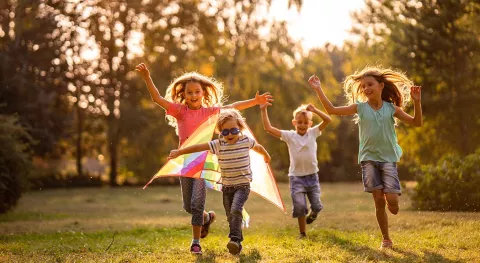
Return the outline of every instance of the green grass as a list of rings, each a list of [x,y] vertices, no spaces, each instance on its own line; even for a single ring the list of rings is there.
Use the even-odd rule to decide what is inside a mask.
[[[308,239],[297,240],[298,230],[296,221],[290,217],[291,203],[287,184],[280,185],[288,215],[256,195],[251,195],[246,207],[252,219],[250,228],[244,230],[244,249],[241,256],[231,256],[225,246],[228,241],[227,224],[221,201],[221,193],[208,191],[207,208],[217,211],[217,221],[212,227],[211,234],[201,242],[205,253],[198,257],[190,254],[188,249],[191,238],[190,216],[181,209],[180,187],[150,187],[145,190],[137,188],[114,188],[68,189],[33,192],[24,195],[16,209],[10,213],[0,216],[0,262],[480,262],[480,213],[445,213],[413,211],[407,195],[401,195],[401,212],[396,216],[389,215],[391,235],[396,249],[385,251],[379,250],[381,235],[376,223],[371,195],[363,193],[361,184],[332,184],[322,183],[322,198],[325,208],[313,225],[308,227]]]

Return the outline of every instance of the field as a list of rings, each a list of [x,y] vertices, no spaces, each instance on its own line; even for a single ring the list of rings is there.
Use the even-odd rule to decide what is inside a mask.
[[[244,230],[244,249],[240,256],[231,256],[225,246],[228,241],[227,223],[221,202],[221,193],[209,191],[207,197],[207,208],[217,211],[217,222],[213,224],[210,235],[201,242],[205,253],[200,257],[189,254],[191,237],[189,215],[182,210],[179,186],[165,187],[150,187],[145,190],[138,188],[92,188],[49,190],[26,193],[14,211],[0,216],[0,262],[480,262],[480,213],[449,213],[412,211],[407,194],[401,196],[401,210],[398,216],[389,215],[391,236],[396,249],[384,251],[379,249],[381,237],[375,218],[372,197],[362,192],[362,184],[332,184],[322,183],[322,198],[325,208],[317,220],[308,229],[308,239],[298,240],[297,222],[290,217],[291,203],[287,184],[280,185],[286,208],[286,214],[255,194],[251,195],[246,207],[252,219],[250,228]]]

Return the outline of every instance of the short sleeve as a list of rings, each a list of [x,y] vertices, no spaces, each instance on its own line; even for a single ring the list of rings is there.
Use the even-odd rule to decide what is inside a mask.
[[[220,143],[218,139],[211,141],[207,144],[209,144],[210,152],[213,154],[218,154],[219,150],[219,145]]]
[[[171,116],[177,119],[180,117],[182,111],[182,107],[186,106],[185,105],[176,103],[170,103],[170,104],[167,110],[166,109],[166,114]]]
[[[396,109],[395,110],[395,105],[393,103],[387,102],[388,108],[389,108],[391,112],[391,113],[392,118],[395,113]]]
[[[280,138],[282,140],[286,142],[290,141],[291,136],[290,135],[290,131],[284,130],[280,130],[281,135]]]
[[[220,112],[220,107],[210,107],[206,108],[208,111],[208,116],[210,116],[216,114]]]
[[[358,115],[360,119],[362,119],[364,112],[365,107],[363,107],[367,104],[364,102],[360,102],[358,101],[356,102],[357,106],[357,115]]]
[[[254,146],[255,148],[256,143],[257,142],[253,139],[249,137],[248,136],[249,143],[249,147],[251,150]]]
[[[309,129],[309,133],[315,138],[319,137],[322,133],[319,129],[320,124],[317,125]]]

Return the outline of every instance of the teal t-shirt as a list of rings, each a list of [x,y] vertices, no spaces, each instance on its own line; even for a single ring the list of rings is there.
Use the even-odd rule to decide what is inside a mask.
[[[393,116],[395,112],[395,108],[393,104],[385,101],[383,101],[383,105],[379,110],[375,110],[366,102],[357,102],[357,110],[359,119],[358,123],[359,127],[359,137],[360,143],[359,147],[358,162],[365,161],[394,162],[398,162],[402,154],[402,150],[398,143],[395,128],[395,121]]]

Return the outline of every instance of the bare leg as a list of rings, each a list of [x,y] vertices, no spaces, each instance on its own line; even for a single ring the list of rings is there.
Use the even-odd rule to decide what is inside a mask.
[[[382,190],[375,190],[371,193],[374,199],[376,211],[376,216],[378,224],[382,233],[383,239],[386,240],[390,240],[388,228],[388,219],[385,207],[386,203],[384,193]]]
[[[387,203],[387,207],[390,212],[394,215],[396,215],[399,211],[399,195],[395,193],[385,193],[385,199]]]
[[[306,216],[301,216],[303,217],[298,217],[298,221],[300,233],[306,233]]]
[[[200,239],[202,226],[198,226],[192,225],[192,229],[193,239],[199,240]]]

